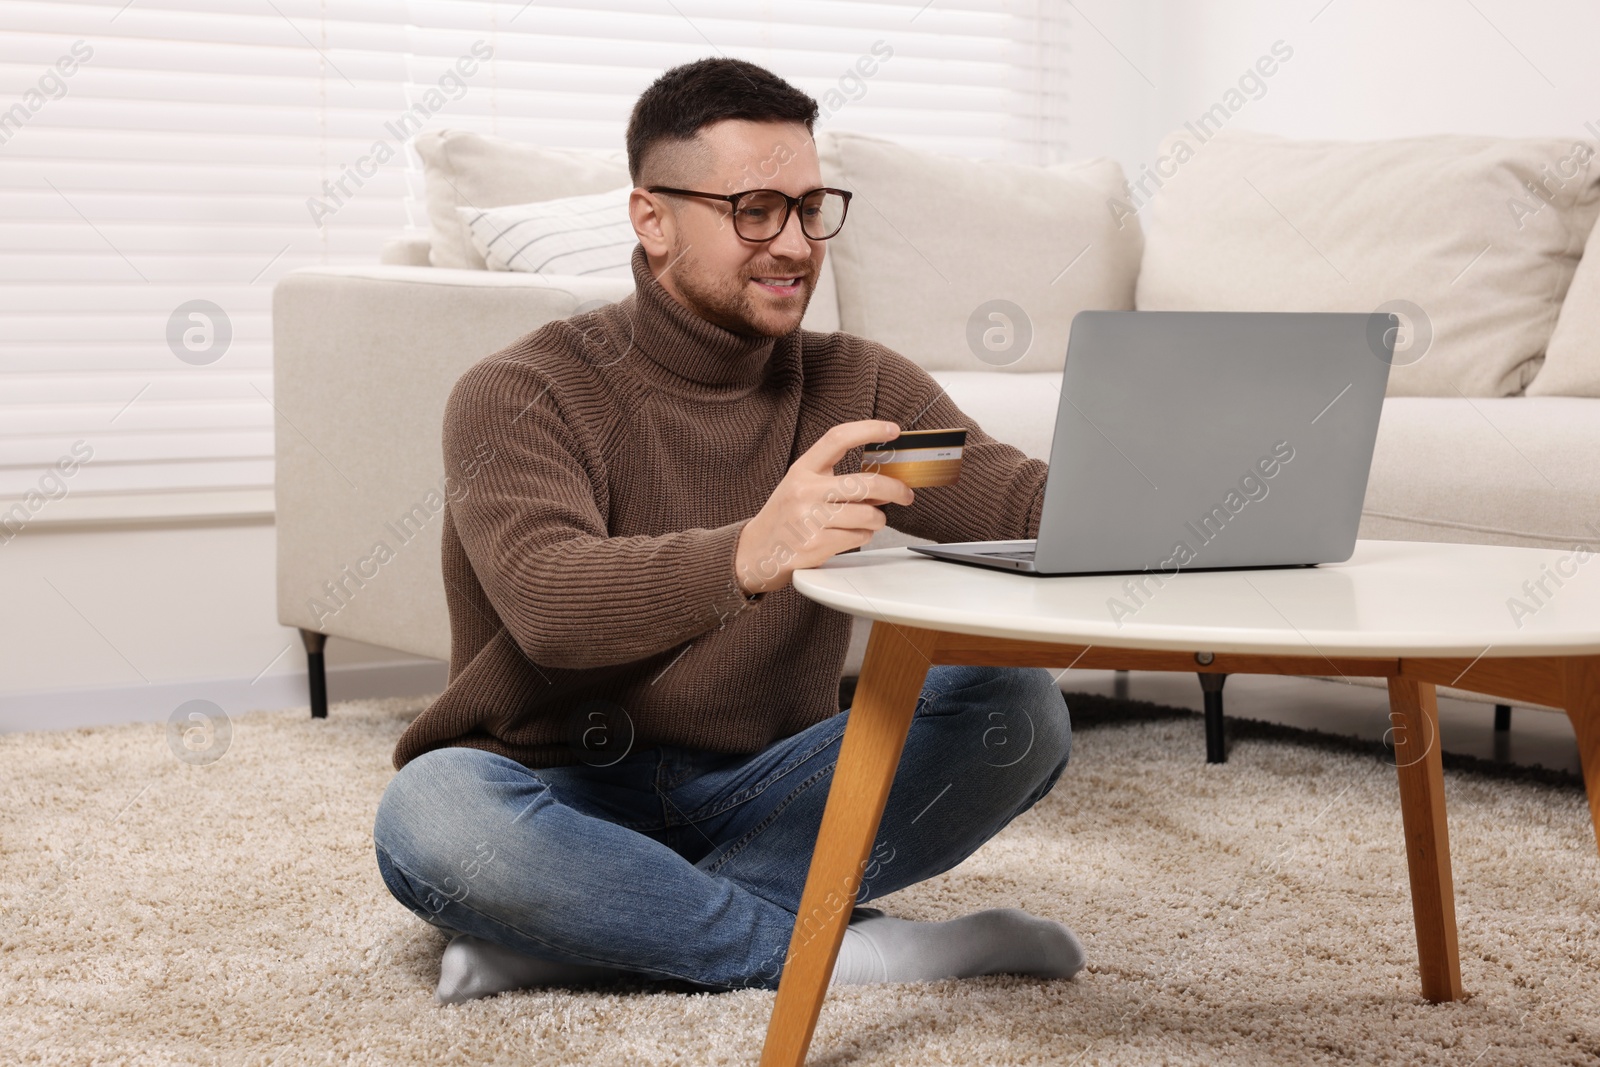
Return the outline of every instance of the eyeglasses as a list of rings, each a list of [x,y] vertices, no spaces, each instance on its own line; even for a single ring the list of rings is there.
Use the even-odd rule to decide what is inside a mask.
[[[724,195],[660,186],[650,186],[646,191],[698,197],[728,202],[732,207],[732,218],[736,234],[746,241],[767,242],[778,236],[786,225],[791,209],[800,206],[801,228],[806,237],[815,240],[826,240],[836,235],[843,226],[852,192],[832,188],[819,188],[795,197],[770,189],[758,189]]]

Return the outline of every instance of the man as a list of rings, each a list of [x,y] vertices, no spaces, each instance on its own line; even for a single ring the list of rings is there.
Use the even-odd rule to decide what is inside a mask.
[[[448,688],[401,736],[373,831],[379,868],[393,895],[427,922],[456,934],[444,952],[436,999],[449,1003],[526,986],[587,981],[628,973],[716,988],[777,987],[847,716],[837,701],[852,619],[797,595],[790,574],[864,545],[884,524],[937,541],[1035,537],[1047,465],[987,436],[910,359],[852,334],[803,331],[799,325],[848,199],[824,190],[811,134],[818,104],[770,72],[742,60],[706,59],[669,70],[639,98],[627,129],[636,291],[623,301],[544,326],[473,366],[451,391],[443,425],[447,468],[476,467],[471,492],[447,505],[441,538],[453,640]],[[1044,669],[933,666],[927,674],[857,903],[948,871],[1043,796],[1065,768],[1072,738],[1064,698]],[[841,983],[905,981],[999,973],[1069,977],[1083,966],[1082,944],[1066,926],[1005,907],[941,922],[915,922],[856,907],[832,979]],[[960,482],[915,493],[898,479],[860,472],[860,447],[915,427],[969,428]]]

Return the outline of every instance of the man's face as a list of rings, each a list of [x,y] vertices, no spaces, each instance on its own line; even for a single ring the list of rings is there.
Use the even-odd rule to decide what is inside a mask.
[[[815,288],[824,256],[824,242],[811,240],[803,234],[798,210],[792,210],[783,230],[770,241],[746,241],[734,231],[730,203],[663,193],[647,193],[642,186],[633,191],[629,206],[634,226],[658,281],[675,299],[706,320],[739,334],[778,337],[797,329]],[[668,155],[664,165],[642,174],[643,185],[662,185],[724,195],[760,188],[776,189],[794,197],[822,186],[815,145],[803,124],[725,120],[700,129],[697,149]],[[768,283],[798,279],[788,286]]]

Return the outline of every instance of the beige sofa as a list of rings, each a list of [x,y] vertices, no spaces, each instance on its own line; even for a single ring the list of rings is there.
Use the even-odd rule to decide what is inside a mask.
[[[1600,537],[1600,236],[1590,239],[1600,202],[1600,164],[1568,142],[1440,138],[1361,144],[1297,142],[1230,132],[1184,148],[1182,132],[1131,182],[1107,159],[1044,168],[938,157],[860,135],[818,135],[824,180],[856,191],[848,226],[828,247],[827,267],[803,326],[868,335],[919,361],[976,423],[1030,455],[1047,459],[1071,317],[1081,308],[1351,310],[1401,306],[1408,329],[1391,375],[1361,527],[1362,537],[1559,547]],[[456,211],[601,191],[628,183],[622,153],[559,152],[448,130],[420,136],[433,232],[394,240],[376,265],[298,269],[274,289],[279,621],[301,629],[312,657],[313,714],[322,711],[320,643],[331,634],[447,661],[450,640],[439,554],[441,509],[453,490],[442,466],[439,422],[454,380],[476,361],[550,320],[628,294],[632,279],[557,277],[486,270]],[[868,625],[858,619],[845,673],[859,669]],[[869,547],[915,543],[887,529]]]

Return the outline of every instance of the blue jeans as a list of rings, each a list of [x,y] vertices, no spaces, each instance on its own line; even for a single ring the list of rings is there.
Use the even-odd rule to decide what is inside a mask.
[[[390,780],[375,816],[374,843],[382,878],[395,897],[422,919],[449,932],[462,932],[549,960],[605,966],[716,989],[778,986],[848,713],[844,711],[751,756],[666,747],[634,751],[608,766],[578,765],[536,769],[468,746],[434,749],[410,761]],[[1072,740],[1067,706],[1050,673],[1042,668],[935,666],[929,669],[856,899],[857,905],[952,869],[1050,790],[1067,764]]]

